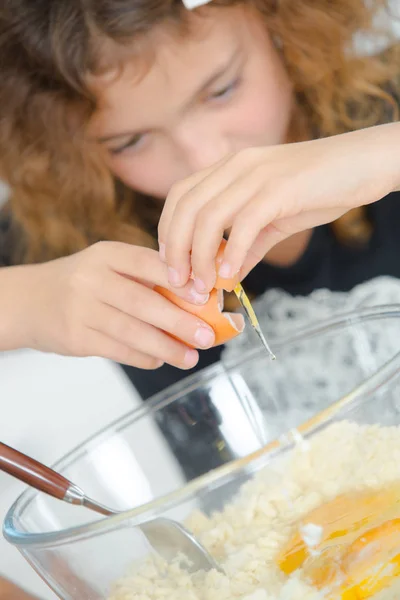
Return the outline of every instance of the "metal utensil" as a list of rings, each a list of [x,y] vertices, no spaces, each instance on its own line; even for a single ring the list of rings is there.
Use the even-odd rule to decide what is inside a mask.
[[[55,498],[71,504],[83,506],[104,516],[119,515],[121,511],[115,511],[86,496],[83,490],[55,471],[32,458],[0,442],[0,470],[5,472],[30,486]],[[213,569],[222,570],[203,546],[198,542],[194,536],[179,523],[166,518],[157,518],[136,526],[145,536],[150,544],[157,553],[169,562],[181,553],[191,562],[187,569],[192,572],[203,570],[208,571]]]

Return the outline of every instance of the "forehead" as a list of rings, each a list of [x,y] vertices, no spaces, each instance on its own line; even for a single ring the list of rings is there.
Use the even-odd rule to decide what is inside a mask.
[[[126,117],[128,113],[135,115],[135,119],[144,127],[152,125],[151,121],[159,115],[161,109],[168,112],[168,104],[177,105],[185,100],[199,85],[220,68],[224,66],[238,47],[251,40],[253,34],[252,28],[255,24],[255,15],[242,5],[236,7],[209,9],[198,15],[189,15],[188,27],[183,31],[166,26],[159,26],[150,33],[143,48],[143,56],[138,56],[137,50],[125,61],[119,73],[111,73],[94,79],[93,85],[98,101],[98,110],[95,116],[95,120],[102,130],[107,129],[106,124],[112,119],[112,128],[126,127]]]

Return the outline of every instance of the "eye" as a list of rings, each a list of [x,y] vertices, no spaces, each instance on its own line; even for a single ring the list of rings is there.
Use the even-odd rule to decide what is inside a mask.
[[[232,81],[227,85],[211,93],[209,97],[211,100],[215,100],[224,99],[230,97],[239,85],[240,83],[240,78],[236,78],[236,79]]]
[[[126,150],[131,148],[135,149],[140,146],[146,134],[137,134],[132,136],[125,142],[121,145],[113,148],[109,147],[109,152],[114,155],[118,155],[122,153]]]

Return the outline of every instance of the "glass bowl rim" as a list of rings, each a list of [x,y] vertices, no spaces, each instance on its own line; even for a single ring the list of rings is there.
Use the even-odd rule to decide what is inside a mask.
[[[134,526],[152,518],[151,514],[158,509],[170,506],[191,498],[199,491],[238,473],[255,462],[286,450],[295,439],[289,431],[247,456],[233,460],[192,480],[180,488],[147,503],[112,516],[57,531],[30,533],[19,531],[15,526],[15,514],[24,510],[39,492],[31,488],[26,489],[19,495],[6,514],[3,525],[3,535],[8,542],[20,549],[38,547],[42,548],[59,546],[97,536],[123,528],[129,520],[130,526]],[[139,407],[114,420],[76,446],[53,465],[53,469],[62,471],[70,465],[77,461],[90,445],[101,442],[129,426],[134,422],[171,404],[180,397],[196,388],[201,381],[207,380],[262,356],[266,350],[257,348],[248,352],[245,356],[208,367],[163,390],[145,402]],[[336,314],[332,317],[318,321],[312,326],[298,328],[288,335],[273,339],[274,349],[279,355],[279,349],[336,330],[346,329],[350,325],[385,319],[400,318],[400,303],[361,308]],[[307,436],[330,421],[345,407],[367,392],[371,392],[384,383],[390,380],[400,372],[400,347],[397,353],[351,391],[300,425],[296,430]]]

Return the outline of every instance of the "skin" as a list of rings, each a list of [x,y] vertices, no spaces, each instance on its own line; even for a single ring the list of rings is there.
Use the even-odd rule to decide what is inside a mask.
[[[193,14],[189,20],[190,36],[183,39],[174,31],[166,32],[161,28],[153,33],[152,46],[162,48],[143,77],[143,66],[136,60],[126,63],[122,75],[116,79],[112,74],[93,81],[100,107],[92,122],[92,134],[99,140],[105,139],[110,169],[130,187],[164,201],[173,184],[245,148],[276,145],[285,142],[291,113],[293,97],[291,84],[278,52],[258,14],[242,6],[220,10],[207,11],[200,16]],[[295,262],[306,248],[311,232],[305,231],[293,236],[270,253],[267,261],[280,266],[287,266]]]
[[[219,273],[221,277],[229,278],[239,272],[242,279],[277,244],[299,232],[336,219],[352,208],[374,202],[399,188],[398,159],[396,153],[400,131],[400,124],[394,123],[316,141],[283,145],[276,148],[256,148],[248,149],[174,186],[167,199],[159,227],[161,256],[170,263],[171,281],[177,286],[186,280],[188,268],[192,268],[196,276],[195,285],[203,292],[212,287],[216,277],[214,259],[225,230],[231,230]]]
[[[222,10],[211,10],[189,16],[189,35],[161,26],[150,35],[149,44],[152,49],[162,48],[162,52],[155,51],[148,62],[133,56],[125,62],[122,71],[108,73],[90,81],[100,105],[90,124],[90,135],[107,150],[108,164],[113,173],[132,188],[159,198],[162,203],[174,183],[212,165],[217,161],[248,147],[281,144],[285,139],[292,109],[292,91],[290,82],[275,47],[258,15],[243,6]],[[213,344],[214,336],[209,327],[185,313],[178,318],[177,309],[164,300],[164,311],[157,295],[145,294],[135,271],[137,260],[132,259],[130,272],[118,268],[118,272],[126,273],[136,284],[130,295],[137,300],[129,305],[137,308],[135,314],[127,314],[128,306],[122,306],[116,292],[108,302],[101,291],[102,303],[94,308],[72,280],[73,293],[81,296],[79,304],[70,299],[79,310],[74,319],[97,333],[93,344],[102,348],[102,354],[115,359],[122,354],[122,362],[146,364],[155,353],[157,361],[167,361],[177,366],[190,368],[197,362],[198,354],[160,333],[162,329],[186,342],[205,349]],[[75,349],[80,342],[82,329],[71,324]],[[131,337],[140,341],[140,354],[129,352]],[[49,349],[56,343],[59,350],[66,352],[58,341],[61,332],[56,328],[58,340],[50,339]],[[88,276],[78,274],[79,285],[88,283]],[[198,303],[206,301],[207,293],[198,292]],[[167,311],[176,313],[174,320],[167,319]],[[145,273],[152,273],[154,269],[148,262]],[[85,341],[83,354],[90,352]],[[35,336],[36,341],[42,334],[43,328]],[[171,284],[165,275],[164,283]],[[138,302],[143,295],[143,304]]]
[[[107,153],[110,169],[129,186],[164,200],[174,183],[243,148],[281,143],[285,138],[291,111],[292,95],[291,86],[271,39],[255,14],[242,7],[232,9],[212,10],[189,15],[189,35],[183,35],[163,25],[149,35],[148,42],[152,54],[138,60],[133,51],[122,70],[90,81],[100,105],[89,127],[90,134]],[[187,346],[204,349],[213,345],[215,336],[211,328],[201,320],[176,307],[153,290],[154,284],[171,289],[167,268],[154,252],[126,244],[101,243],[71,257],[38,266],[4,269],[0,275],[3,279],[2,288],[9,291],[1,299],[3,310],[12,317],[0,330],[0,349],[9,349],[23,346],[75,356],[96,355],[143,368],[156,368],[165,362],[184,369],[192,368],[198,362],[198,353]],[[177,292],[194,304],[207,302],[208,294],[197,291],[192,281]],[[31,298],[28,306],[14,302],[15,296]]]
[[[170,290],[166,269],[155,251],[116,242],[100,242],[72,256],[38,265],[0,269],[0,282],[5,291],[0,300],[0,311],[10,317],[0,324],[0,351],[21,348],[33,348],[41,351],[76,356],[100,356],[122,363],[148,369],[158,368],[165,360],[181,368],[190,368],[198,361],[198,353],[187,345],[198,348],[212,346],[215,336],[211,328],[202,321],[163,298],[153,289],[156,284]],[[192,282],[180,289],[178,295],[191,303],[202,304],[207,296],[197,297]],[[182,343],[172,338],[169,334],[182,339]]]
[[[109,138],[105,145],[109,152],[109,165],[113,172],[129,186],[164,201],[174,183],[208,167],[229,155],[249,147],[259,147],[280,144],[285,140],[291,112],[292,98],[291,85],[279,56],[263,24],[257,15],[242,6],[233,8],[207,10],[204,16],[192,15],[189,21],[190,35],[182,37],[175,31],[156,30],[152,35],[152,46],[163,49],[156,53],[148,69],[143,70],[135,59],[126,64],[122,74],[116,79],[108,76],[95,82],[100,108],[93,121],[91,133],[99,139]],[[116,154],[111,153],[119,150],[131,142],[130,146]]]
[[[335,220],[351,208],[376,201],[398,188],[397,161],[390,153],[397,147],[398,125],[394,124],[323,140],[284,145],[293,101],[290,84],[277,51],[257,16],[241,7],[230,11],[230,20],[217,24],[209,29],[210,55],[204,50],[197,63],[188,51],[196,75],[218,56],[218,52],[239,41],[247,58],[244,64],[242,88],[233,91],[222,103],[216,123],[206,109],[202,111],[201,128],[192,130],[185,119],[178,123],[178,129],[169,129],[170,170],[175,173],[174,149],[186,150],[185,166],[197,166],[196,172],[175,182],[168,194],[159,226],[160,258],[167,263],[170,283],[177,288],[187,282],[190,273],[194,273],[196,290],[203,293],[210,292],[216,281],[215,258],[224,233],[229,233],[229,240],[219,275],[228,279],[239,273],[242,279],[261,260],[284,266],[294,263],[306,249],[313,227]],[[184,60],[174,64],[172,71],[175,75],[179,73],[185,82],[193,75]],[[167,111],[173,102],[175,89],[181,91],[178,83],[176,88],[156,87],[155,92],[170,94],[166,103]],[[203,162],[216,160],[201,169],[201,162],[190,161],[199,148]],[[184,131],[192,145],[179,144],[179,131]],[[134,169],[124,181],[137,186]],[[209,152],[208,140],[212,141],[214,152]],[[158,68],[153,71],[153,77],[157,77]]]
[[[199,354],[188,346],[207,349],[214,344],[214,332],[201,320],[174,305],[154,291],[154,285],[164,286],[193,303],[204,304],[215,281],[215,257],[224,231],[231,232],[220,271],[226,278],[239,271],[241,278],[262,259],[289,265],[304,251],[311,227],[334,220],[352,207],[376,201],[399,186],[398,149],[399,123],[327,139],[285,145],[293,102],[291,86],[276,48],[256,15],[240,6],[190,13],[188,35],[183,36],[163,25],[149,34],[148,43],[153,52],[138,60],[133,51],[121,71],[91,81],[100,106],[89,127],[90,134],[107,154],[110,169],[128,185],[166,201],[159,226],[160,253],[127,244],[102,242],[70,257],[40,265],[0,269],[0,312],[9,316],[0,325],[0,351],[26,347],[76,356],[100,356],[142,368],[156,368],[165,362],[187,370],[196,364]],[[195,276],[195,282],[187,280],[191,269]]]
[[[153,46],[163,50],[155,53],[150,68],[140,68],[137,59],[127,63],[121,75],[97,80],[95,86],[101,104],[92,126],[92,134],[103,141],[109,152],[109,166],[116,175],[133,188],[162,199],[167,197],[159,228],[160,258],[168,263],[169,283],[176,287],[183,285],[194,271],[196,289],[202,293],[210,292],[215,282],[215,257],[224,232],[231,233],[220,275],[230,278],[240,271],[242,278],[260,259],[285,267],[299,258],[307,246],[313,226],[333,220],[352,207],[352,198],[361,198],[364,192],[366,202],[374,201],[391,190],[376,169],[374,153],[362,151],[361,156],[371,163],[371,173],[380,183],[360,173],[360,180],[355,183],[349,156],[358,155],[357,142],[362,138],[341,136],[332,141],[322,141],[284,147],[293,105],[292,88],[280,56],[257,13],[244,6],[222,9],[208,9],[200,16],[195,13],[189,19],[190,35],[182,38],[176,31],[160,28],[152,34]],[[308,212],[313,202],[312,215],[293,222],[297,210]],[[318,189],[324,190],[324,180],[332,179],[332,189],[321,198]],[[289,176],[295,182],[304,182],[302,187],[289,185]],[[343,173],[342,181],[335,181],[338,169]],[[325,203],[328,210],[322,214],[318,208]],[[326,162],[327,156],[335,165],[335,170]],[[298,202],[299,191],[305,206]],[[330,151],[337,145],[337,155]],[[320,187],[314,185],[320,178]]]

